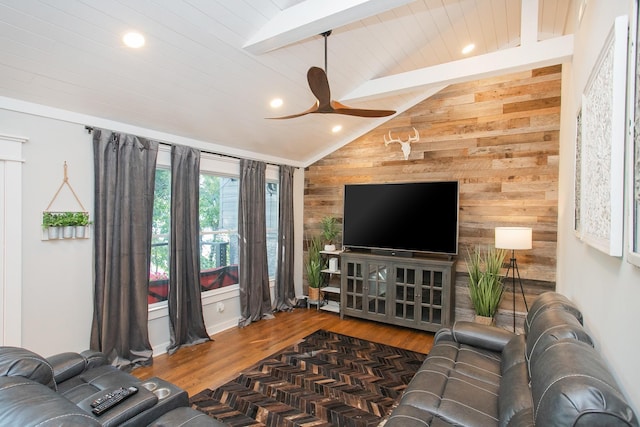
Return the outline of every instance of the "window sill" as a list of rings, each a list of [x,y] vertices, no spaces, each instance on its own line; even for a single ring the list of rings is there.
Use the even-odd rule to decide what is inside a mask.
[[[222,288],[209,291],[202,293],[202,303],[203,307],[209,305],[214,304],[225,299],[227,299],[239,296],[239,285],[236,284]],[[153,320],[169,316],[168,315],[168,305],[166,301],[155,303],[148,306],[148,314],[149,312],[148,320]]]

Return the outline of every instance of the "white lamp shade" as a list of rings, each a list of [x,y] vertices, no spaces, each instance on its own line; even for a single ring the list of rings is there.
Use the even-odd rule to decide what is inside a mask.
[[[495,247],[499,249],[521,250],[530,249],[532,248],[532,229],[527,227],[495,227]]]

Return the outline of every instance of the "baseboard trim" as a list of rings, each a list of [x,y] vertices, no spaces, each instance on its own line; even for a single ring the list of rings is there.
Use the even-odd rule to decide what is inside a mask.
[[[214,324],[207,327],[207,334],[210,336],[222,332],[226,330],[238,326],[239,317],[235,319],[231,319],[227,321]],[[167,353],[167,348],[170,344],[168,340],[166,342],[156,345],[152,347],[153,357],[159,356]]]

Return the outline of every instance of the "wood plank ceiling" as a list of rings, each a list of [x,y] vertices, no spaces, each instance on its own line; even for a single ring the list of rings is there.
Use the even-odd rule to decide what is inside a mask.
[[[328,40],[328,72],[333,98],[357,107],[405,110],[450,82],[435,73],[442,64],[466,60],[460,49],[471,42],[477,47],[469,56],[481,58],[495,51],[507,52],[521,45],[521,29],[529,18],[521,11],[533,10],[535,44],[562,39],[574,18],[570,0],[213,0],[0,0],[0,108],[29,111],[43,105],[192,139],[211,149],[296,165],[309,164],[387,120],[328,115],[312,115],[285,121],[269,121],[265,117],[296,113],[309,107],[315,101],[306,82],[306,70],[313,65],[324,67],[324,44],[319,32],[334,29]],[[144,33],[147,45],[139,50],[125,49],[120,40],[123,33],[132,28]],[[390,78],[419,70],[429,75],[427,85],[411,80],[410,87],[397,87]],[[269,29],[274,35],[263,38],[264,45],[275,45],[275,50],[250,44]],[[285,104],[276,112],[269,107],[270,99],[281,96]],[[335,123],[344,126],[340,134],[330,132]],[[460,79],[476,77],[470,68]],[[491,73],[500,73],[500,64],[492,64]],[[378,83],[372,92],[365,84]]]

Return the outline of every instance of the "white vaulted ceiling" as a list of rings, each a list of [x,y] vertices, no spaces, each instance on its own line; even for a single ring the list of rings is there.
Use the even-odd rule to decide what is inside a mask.
[[[251,153],[255,158],[276,159],[293,165],[306,165],[391,118],[376,119],[315,114],[280,122],[264,118],[301,112],[311,106],[315,100],[307,85],[306,73],[310,65],[324,67],[324,42],[320,32],[334,30],[328,40],[328,75],[333,98],[353,107],[395,109],[400,113],[450,83],[535,66],[562,62],[571,56],[572,38],[565,33],[571,19],[571,0],[95,0],[0,0],[0,108],[28,108],[34,103],[210,143],[213,151],[224,145],[228,152]],[[147,45],[137,51],[124,47],[120,37],[131,28],[144,33]],[[273,97],[281,97],[285,104],[277,111],[268,106]],[[475,43],[475,49],[467,58],[460,52],[467,43]],[[342,123],[343,131],[333,135],[331,127]]]

